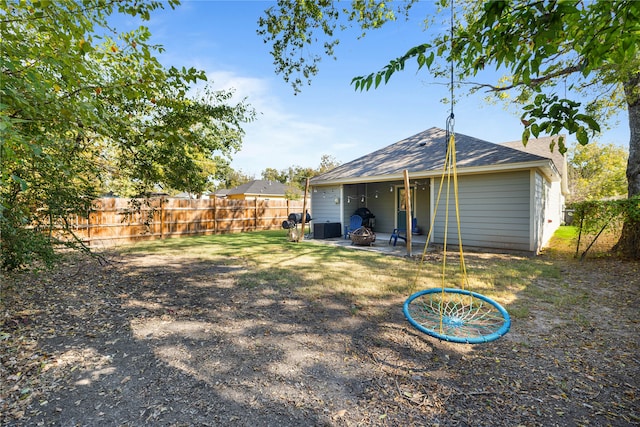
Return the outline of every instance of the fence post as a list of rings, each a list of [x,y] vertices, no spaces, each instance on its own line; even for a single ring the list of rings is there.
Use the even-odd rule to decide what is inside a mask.
[[[161,196],[160,201],[160,229],[161,227],[160,233],[160,235],[161,241],[164,237],[164,227],[165,223],[164,212],[164,197]]]
[[[255,198],[254,213],[254,231],[257,231],[258,229],[258,197]]]
[[[90,220],[91,210],[90,208],[87,212],[87,246],[91,246],[91,222]]]
[[[217,208],[218,196],[217,198],[214,194],[213,214],[213,223],[214,221],[213,228],[213,233],[216,234],[217,234]]]

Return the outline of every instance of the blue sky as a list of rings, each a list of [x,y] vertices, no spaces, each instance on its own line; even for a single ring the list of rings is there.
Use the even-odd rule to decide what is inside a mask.
[[[291,166],[318,167],[322,154],[327,154],[344,163],[434,126],[444,128],[451,107],[440,102],[449,92],[445,81],[434,81],[424,72],[416,73],[413,66],[393,77],[387,85],[368,92],[356,92],[350,82],[354,76],[371,74],[415,45],[429,41],[418,16],[408,23],[402,19],[370,33],[359,41],[352,33],[339,35],[341,42],[336,51],[337,61],[327,58],[320,62],[320,73],[297,95],[281,76],[275,74],[270,48],[256,32],[258,17],[274,2],[264,1],[204,1],[184,0],[176,10],[156,11],[145,25],[151,29],[153,43],[164,45],[166,51],[158,57],[165,66],[193,66],[206,72],[213,89],[234,89],[237,99],[245,98],[258,112],[257,120],[244,126],[246,132],[242,149],[233,156],[232,167],[258,179],[265,168],[283,169]],[[471,97],[459,92],[455,109],[455,131],[496,143],[518,140],[522,131],[517,106],[507,110],[504,105],[488,105],[482,93]],[[628,146],[629,130],[625,112],[611,128],[596,139],[601,142]],[[134,22],[117,20],[117,31],[130,30]],[[426,0],[417,6],[425,14],[434,9],[433,3]]]

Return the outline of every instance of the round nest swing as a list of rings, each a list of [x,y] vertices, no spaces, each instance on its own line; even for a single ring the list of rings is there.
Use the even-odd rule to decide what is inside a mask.
[[[446,288],[442,289],[429,289],[420,291],[410,296],[404,303],[403,311],[408,321],[420,331],[436,338],[451,342],[473,344],[489,342],[499,338],[508,332],[511,323],[510,318],[506,310],[496,302],[485,296],[466,290]]]

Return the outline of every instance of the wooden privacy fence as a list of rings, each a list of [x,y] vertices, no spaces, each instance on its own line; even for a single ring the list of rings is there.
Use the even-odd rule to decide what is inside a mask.
[[[93,209],[86,217],[78,216],[73,221],[74,232],[82,241],[91,246],[101,245],[109,246],[121,243],[129,243],[141,240],[158,239],[189,235],[231,233],[260,230],[278,229],[291,213],[302,213],[303,201],[283,200],[272,199],[266,200],[190,199],[162,198],[145,199],[105,198],[95,200]]]

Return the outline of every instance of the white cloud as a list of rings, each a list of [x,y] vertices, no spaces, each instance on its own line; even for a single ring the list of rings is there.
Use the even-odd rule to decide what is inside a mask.
[[[310,121],[291,114],[286,114],[283,110],[275,109],[264,110],[255,122],[246,126],[246,135],[242,150],[235,155],[233,165],[235,169],[240,169],[249,174],[253,174],[258,178],[261,171],[269,167],[280,170],[290,166],[317,167],[320,162],[321,151],[327,149],[327,142],[333,139],[334,130],[318,122]]]
[[[333,149],[330,145],[335,140],[335,128],[330,125],[331,121],[324,117],[307,117],[303,112],[293,113],[284,106],[284,100],[274,92],[272,82],[268,79],[242,75],[229,71],[207,71],[208,83],[216,90],[234,90],[234,95],[231,102],[235,103],[245,99],[257,112],[256,120],[243,126],[246,132],[241,150],[233,155],[232,167],[245,173],[259,178],[261,172],[267,168],[283,169],[292,166],[315,167],[319,165],[322,154],[330,154]]]
[[[217,90],[234,90],[234,97],[233,101],[237,102],[246,97],[253,99],[252,105],[256,106],[256,102],[262,103],[268,99],[268,83],[266,79],[246,76],[242,76],[230,71],[213,71],[207,73],[207,83]]]

